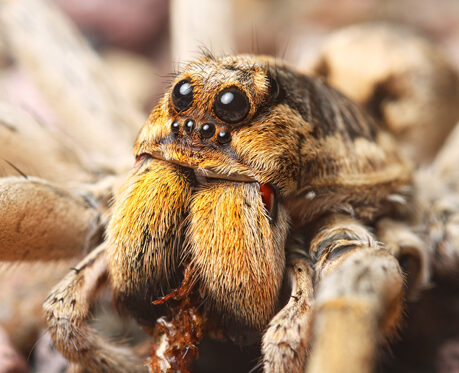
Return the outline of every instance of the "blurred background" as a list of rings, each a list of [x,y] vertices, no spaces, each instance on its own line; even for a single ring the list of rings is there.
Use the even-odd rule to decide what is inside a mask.
[[[453,0],[214,0],[3,0],[0,9],[0,101],[20,108],[51,132],[59,132],[88,169],[113,173],[122,172],[132,161],[129,153],[133,139],[148,113],[171,82],[171,72],[179,70],[188,61],[200,55],[203,49],[218,54],[251,53],[274,55],[308,71],[317,62],[323,46],[332,32],[347,26],[375,21],[407,26],[422,34],[440,49],[453,70],[459,71],[459,0]],[[37,265],[9,265],[0,269],[0,373],[33,371],[50,373],[65,371],[66,363],[49,350],[40,315],[41,303],[47,292],[68,269],[68,262],[56,264],[51,272]],[[446,283],[426,291],[421,301],[409,305],[405,318],[411,321],[401,328],[398,340],[390,350],[381,351],[379,370],[383,372],[459,372],[459,298],[456,290]],[[209,360],[198,362],[201,372],[221,371],[247,371],[256,364],[259,354],[257,347],[245,349],[226,344],[204,342],[201,354]],[[92,180],[92,176],[71,174],[51,166],[44,167],[21,159],[31,154],[19,154],[14,163],[28,174],[64,182],[74,177],[84,181]],[[9,165],[1,163],[0,176],[18,174]],[[116,329],[117,321],[111,321],[110,311],[104,310],[102,314],[110,328]],[[0,142],[0,155],[5,154],[8,144]],[[106,118],[108,124],[95,129],[93,123],[103,123]],[[3,125],[10,116],[2,114]],[[123,329],[116,331],[121,335],[129,332]],[[0,112],[7,110],[1,105]]]
[[[315,55],[329,33],[336,29],[357,23],[373,21],[388,21],[410,26],[422,33],[441,48],[455,67],[459,69],[459,2],[455,0],[387,0],[383,1],[373,0],[217,0],[198,0],[190,2],[181,0],[55,0],[56,5],[77,25],[92,46],[102,57],[111,74],[122,91],[147,113],[170,82],[166,77],[183,63],[199,55],[204,47],[216,53],[259,53],[282,57],[297,66],[306,65]],[[12,67],[10,71],[2,69],[2,87],[7,89],[11,100],[33,100],[25,94],[25,88],[32,84],[20,69]],[[3,66],[9,62],[3,57]],[[27,106],[34,105],[28,101]]]

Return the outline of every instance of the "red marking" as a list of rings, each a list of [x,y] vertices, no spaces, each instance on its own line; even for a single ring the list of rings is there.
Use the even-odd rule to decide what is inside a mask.
[[[135,164],[136,164],[143,160],[144,159],[152,158],[151,157],[151,155],[147,153],[142,153],[136,156]]]
[[[271,213],[271,211],[274,205],[274,201],[275,195],[274,190],[270,184],[259,184],[260,188],[261,197],[265,207],[267,209],[268,213]]]

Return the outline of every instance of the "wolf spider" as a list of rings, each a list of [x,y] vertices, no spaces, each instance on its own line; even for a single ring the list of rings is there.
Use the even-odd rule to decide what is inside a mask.
[[[86,240],[79,246],[95,247],[52,291],[43,305],[48,329],[54,344],[67,359],[92,372],[145,372],[141,359],[129,349],[107,341],[88,325],[90,306],[102,287],[111,285],[115,306],[136,319],[155,338],[149,371],[187,371],[192,365],[203,334],[241,340],[262,336],[262,365],[265,372],[338,372],[342,371],[367,372],[372,370],[378,346],[393,335],[400,323],[404,299],[418,292],[435,271],[455,273],[458,262],[459,177],[452,155],[459,159],[453,149],[459,142],[458,128],[427,171],[416,173],[388,132],[359,106],[319,78],[310,77],[279,60],[250,55],[219,57],[206,55],[186,66],[149,116],[134,145],[135,165],[116,191],[107,225],[88,200],[103,200],[105,188],[92,187],[83,199],[36,179],[9,178],[1,184],[1,193],[32,188],[39,201],[61,206],[54,213]],[[75,251],[61,243],[62,237],[49,233],[48,242],[26,250],[5,250],[2,259],[9,261],[60,258],[60,250]],[[107,238],[100,244],[104,229]]]

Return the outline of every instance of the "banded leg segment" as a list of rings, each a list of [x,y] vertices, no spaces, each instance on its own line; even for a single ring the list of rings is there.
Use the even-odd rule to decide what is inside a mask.
[[[276,373],[299,372],[303,372],[305,366],[308,350],[308,346],[311,310],[313,299],[313,292],[312,269],[306,258],[303,257],[287,258],[287,265],[286,269],[287,279],[291,288],[291,295],[288,303],[270,322],[262,340],[262,351],[264,372]]]
[[[134,372],[146,372],[146,368],[142,366],[141,359],[128,349],[123,347],[112,344],[100,337],[87,323],[91,303],[100,288],[108,282],[108,276],[105,252],[105,246],[101,245],[80,262],[54,289],[44,303],[45,316],[51,337],[55,345],[64,356],[72,362],[78,363],[91,372],[109,372],[113,373]]]
[[[311,251],[317,260],[315,268],[318,284],[314,309],[312,351],[307,368],[308,372],[368,372],[372,371],[377,345],[383,341],[385,336],[393,332],[398,323],[402,306],[403,276],[397,261],[388,251],[380,246],[364,226],[352,218],[340,215],[333,215],[325,220],[311,244]]]

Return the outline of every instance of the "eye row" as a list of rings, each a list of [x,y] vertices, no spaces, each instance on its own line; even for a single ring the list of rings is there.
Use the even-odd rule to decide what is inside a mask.
[[[202,138],[211,138],[216,133],[216,128],[215,124],[211,123],[204,123],[198,130]],[[231,141],[231,136],[230,132],[226,129],[221,129],[217,135],[217,141],[221,144],[225,144]],[[187,135],[191,135],[195,131],[196,125],[195,121],[189,118],[184,121],[183,125],[184,131]],[[180,123],[177,119],[171,123],[171,131],[176,134],[180,132]]]
[[[242,90],[235,86],[231,86],[225,88],[218,93],[215,98],[213,104],[214,114],[221,120],[230,124],[235,124],[245,119],[250,110],[250,102],[246,94]],[[193,104],[193,89],[189,80],[185,79],[177,83],[174,87],[172,93],[172,102],[175,108],[178,113],[185,111]]]

